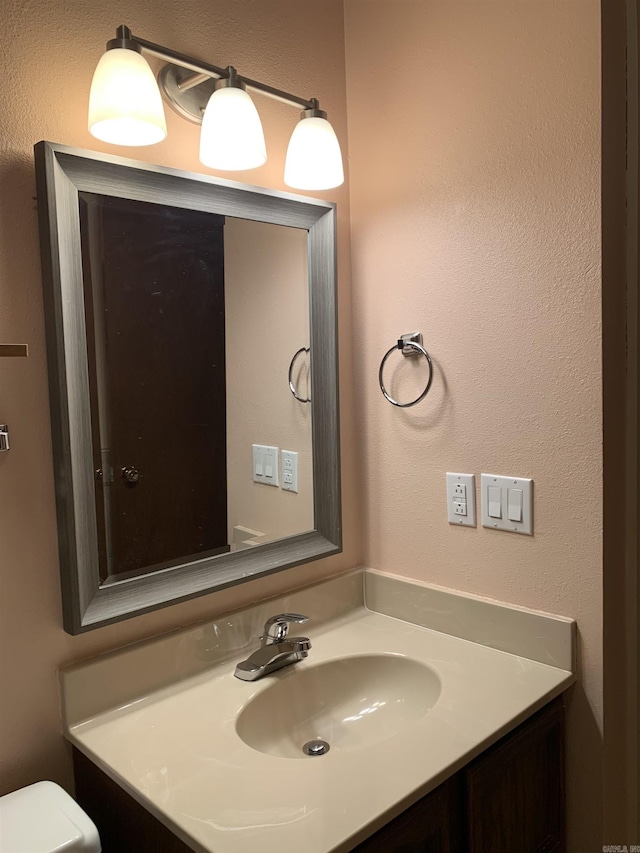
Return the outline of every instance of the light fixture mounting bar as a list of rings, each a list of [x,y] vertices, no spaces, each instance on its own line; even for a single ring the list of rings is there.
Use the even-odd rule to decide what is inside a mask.
[[[183,92],[191,89],[213,78],[208,75],[203,73],[194,73],[188,77],[182,79],[178,85],[178,89]]]
[[[199,85],[208,78],[221,79],[229,77],[228,70],[202,61],[131,34],[130,39],[135,42],[147,53],[169,63],[194,72],[194,77],[183,79],[180,84],[180,90],[185,91]],[[292,106],[300,107],[304,110],[317,108],[318,102],[316,98],[306,99],[238,74],[238,80],[248,89],[259,92],[266,96]]]
[[[255,80],[239,75],[238,80],[244,84],[247,89],[256,91],[273,99],[293,106],[297,106],[303,109],[311,109],[317,101],[316,99],[305,99]]]

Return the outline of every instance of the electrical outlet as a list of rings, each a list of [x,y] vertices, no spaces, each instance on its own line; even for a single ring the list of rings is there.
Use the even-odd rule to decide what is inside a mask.
[[[446,472],[447,498],[447,510],[449,523],[461,526],[476,526],[475,487],[475,475]]]
[[[287,491],[298,492],[298,453],[293,451],[282,450],[281,454],[282,464],[282,489]]]

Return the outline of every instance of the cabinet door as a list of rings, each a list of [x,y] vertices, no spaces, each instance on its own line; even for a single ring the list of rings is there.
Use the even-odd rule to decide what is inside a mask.
[[[95,823],[99,833],[102,847],[102,853],[193,853],[193,849],[177,837],[124,790],[74,747],[73,758],[77,802]]]
[[[354,849],[353,853],[460,853],[462,849],[462,834],[464,827],[461,808],[462,796],[462,781],[459,776],[455,776],[424,797]]]
[[[559,853],[565,850],[564,823],[564,716],[561,701],[556,700],[469,765],[464,772],[467,798],[469,853]]]

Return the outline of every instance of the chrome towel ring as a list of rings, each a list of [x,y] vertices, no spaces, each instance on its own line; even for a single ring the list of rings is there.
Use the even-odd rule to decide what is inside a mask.
[[[293,382],[292,376],[295,360],[303,353],[310,353],[310,347],[301,347],[294,355],[290,363],[288,374],[289,387],[294,397],[302,403],[310,403],[310,397],[306,398],[299,396]]]
[[[433,367],[430,355],[424,347],[421,332],[402,335],[401,337],[393,347],[389,349],[383,357],[380,365],[378,377],[381,390],[385,398],[393,405],[401,408],[412,407],[422,400],[428,393],[431,387],[433,379]],[[390,355],[397,350],[400,350],[405,357],[412,357],[422,355],[428,363],[429,373],[428,381],[424,390],[415,400],[405,403],[401,403],[392,398],[386,389],[383,380],[383,369],[386,362]]]

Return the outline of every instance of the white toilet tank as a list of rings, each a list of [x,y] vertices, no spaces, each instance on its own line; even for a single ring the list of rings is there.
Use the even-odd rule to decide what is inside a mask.
[[[101,847],[98,832],[92,821],[74,800],[58,785],[49,781],[42,781],[0,797],[0,853],[72,853],[100,853]]]

